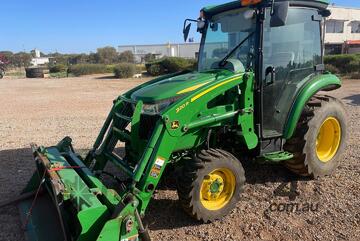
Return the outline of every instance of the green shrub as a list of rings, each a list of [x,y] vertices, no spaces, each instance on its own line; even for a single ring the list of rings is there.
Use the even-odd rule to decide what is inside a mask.
[[[339,70],[341,74],[345,74],[353,72],[356,67],[356,63],[360,61],[360,55],[358,54],[343,54],[341,55],[333,55],[325,56],[324,62],[325,64],[334,66]]]
[[[64,78],[68,77],[66,72],[58,72],[56,73],[50,73],[50,77],[53,78]]]
[[[141,72],[147,71],[147,70],[144,64],[138,64],[137,63],[136,68],[137,73],[143,73]]]
[[[89,75],[94,74],[109,73],[109,70],[106,65],[100,64],[80,64],[76,65],[73,65],[68,68],[68,73],[72,74],[75,76]]]
[[[67,66],[64,64],[57,64],[53,66],[50,66],[49,69],[50,73],[55,73],[66,72],[67,70]]]
[[[167,70],[168,73],[173,73],[181,71],[192,68],[191,64],[189,60],[183,58],[173,57],[167,57],[169,58],[165,58],[162,62],[163,67]]]
[[[159,64],[154,64],[150,66],[147,71],[150,75],[155,76],[163,75],[165,72],[165,70],[163,66]]]
[[[136,72],[136,66],[134,64],[126,63],[121,63],[117,65],[116,65],[114,69],[114,71],[115,77],[120,78],[129,78],[133,77]]]
[[[145,64],[146,69],[149,74],[154,75],[150,72],[156,73],[158,76],[158,73],[164,74],[165,73],[173,73],[182,71],[187,70],[194,70],[196,66],[196,60],[192,59],[188,59],[177,57],[167,57],[160,59],[150,63]],[[155,66],[156,67],[151,68],[154,64]]]
[[[143,59],[146,63],[151,62],[156,60],[156,56],[154,54],[150,53],[149,53],[145,55]]]
[[[331,72],[333,74],[339,74],[340,72],[340,70],[336,67],[330,64],[326,64],[325,66],[325,70]]]
[[[348,69],[349,73],[358,72],[360,71],[360,59],[358,59],[351,61],[348,65]]]
[[[161,61],[163,60],[155,60],[157,61],[150,62],[145,64],[146,71],[150,74],[149,70],[152,65],[161,65]]]
[[[114,73],[114,70],[116,66],[117,65],[114,64],[110,65],[106,65],[106,69],[107,73]]]

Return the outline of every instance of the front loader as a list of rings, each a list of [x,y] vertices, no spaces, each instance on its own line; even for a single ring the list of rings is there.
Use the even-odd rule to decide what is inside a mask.
[[[323,62],[323,33],[324,19],[330,15],[327,0],[293,0],[289,1],[273,0],[242,0],[202,9],[198,20],[185,20],[184,35],[186,41],[193,21],[197,23],[197,31],[202,35],[197,70],[165,75],[138,86],[115,99],[111,110],[93,146],[86,156],[79,155],[73,148],[71,138],[66,137],[55,146],[45,147],[32,146],[37,169],[22,195],[28,198],[19,203],[28,240],[54,240],[101,241],[150,240],[149,233],[142,219],[154,192],[169,166],[176,168],[177,189],[179,200],[186,213],[202,222],[210,222],[223,217],[233,209],[240,198],[245,182],[245,175],[241,162],[256,160],[282,164],[298,175],[317,177],[331,174],[340,163],[346,140],[346,116],[343,105],[333,97],[323,95],[323,91],[330,91],[341,87],[341,80],[325,70]],[[113,176],[120,184],[116,191],[106,187],[101,177],[109,173],[103,170],[109,161],[121,171],[122,178]],[[119,155],[118,146],[124,146],[124,153]],[[176,175],[168,171],[166,175]]]

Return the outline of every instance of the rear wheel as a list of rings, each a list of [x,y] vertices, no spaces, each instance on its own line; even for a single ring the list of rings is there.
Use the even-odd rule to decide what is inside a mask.
[[[182,206],[187,213],[198,220],[205,222],[213,221],[222,217],[229,213],[235,206],[239,199],[245,182],[244,170],[239,160],[229,153],[223,150],[217,149],[204,150],[194,156],[193,160],[185,164],[177,181],[178,196]]]
[[[285,162],[285,166],[293,172],[299,175],[306,176],[311,176],[318,177],[332,174],[339,164],[346,145],[347,136],[346,115],[343,104],[338,100],[329,96],[314,96],[307,104],[298,123],[296,131],[293,137],[285,143],[284,149],[290,152],[294,153],[294,159]]]

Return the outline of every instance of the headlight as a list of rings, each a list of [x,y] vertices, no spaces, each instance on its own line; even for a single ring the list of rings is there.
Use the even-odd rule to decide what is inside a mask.
[[[143,105],[142,112],[144,114],[151,115],[155,115],[159,114],[168,107],[175,102],[181,98],[183,96],[177,96],[171,98],[159,101],[153,104],[148,104],[144,103]]]

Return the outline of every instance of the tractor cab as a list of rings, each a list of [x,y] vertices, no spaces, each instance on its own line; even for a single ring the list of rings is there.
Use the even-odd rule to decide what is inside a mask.
[[[324,72],[322,45],[323,19],[329,15],[326,1],[258,1],[238,1],[214,7],[209,7],[202,9],[199,19],[195,20],[186,20],[184,24],[184,36],[186,41],[190,27],[189,21],[196,21],[198,26],[197,30],[202,35],[198,63],[198,72],[205,72],[220,69],[225,69],[234,73],[253,72],[255,76],[255,97],[256,129],[258,135],[265,144],[261,147],[261,154],[282,149],[282,139],[285,135],[290,113],[296,98],[307,83],[316,76]]]

